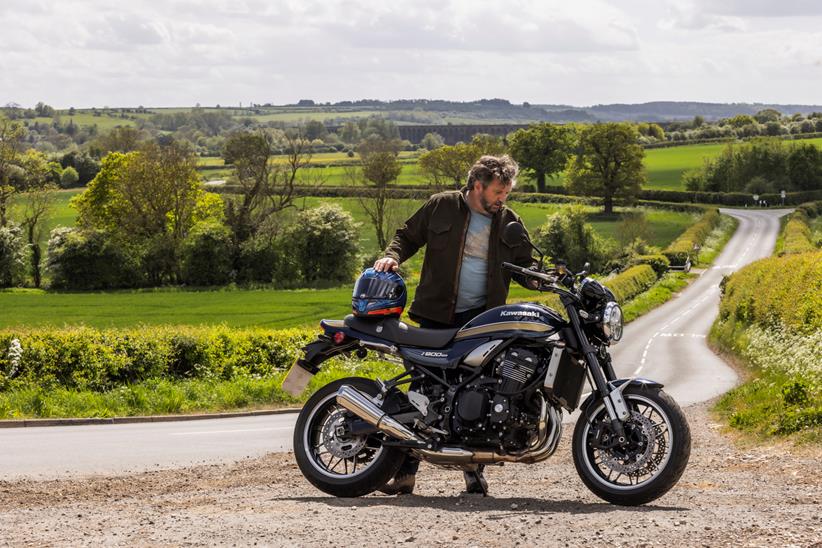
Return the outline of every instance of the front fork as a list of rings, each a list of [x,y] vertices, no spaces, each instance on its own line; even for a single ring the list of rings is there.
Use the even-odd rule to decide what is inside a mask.
[[[588,367],[594,387],[604,402],[612,427],[620,442],[624,441],[625,436],[623,422],[628,419],[630,415],[622,392],[631,384],[626,382],[612,389],[609,385],[609,381],[616,380],[614,371],[610,363],[606,363],[604,367],[600,362],[595,348],[588,340],[581,326],[580,319],[573,301],[568,297],[562,296],[562,300],[576,336],[578,340],[580,348]],[[605,367],[611,379],[606,378]]]

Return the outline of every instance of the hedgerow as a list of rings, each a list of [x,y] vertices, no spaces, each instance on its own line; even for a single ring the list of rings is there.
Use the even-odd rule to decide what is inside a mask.
[[[647,264],[641,264],[630,268],[610,279],[602,280],[602,283],[613,292],[619,303],[623,303],[649,288],[656,282],[658,277],[651,265]]]
[[[78,327],[51,330],[33,329],[7,329],[0,331],[0,390],[26,385],[101,391],[154,378],[177,378],[229,379],[245,376],[266,376],[285,369],[296,359],[299,349],[316,334],[311,331],[295,329],[275,331],[263,329],[233,329],[222,327],[145,326],[131,329],[97,329]]]
[[[662,252],[667,257],[671,265],[680,266],[685,264],[688,259],[695,255],[695,246],[701,246],[712,231],[718,224],[720,220],[720,215],[718,209],[710,209],[703,214],[699,221],[687,229]]]

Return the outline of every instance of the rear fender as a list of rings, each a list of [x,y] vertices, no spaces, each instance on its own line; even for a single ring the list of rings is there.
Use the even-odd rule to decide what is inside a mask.
[[[323,332],[317,339],[302,348],[302,356],[295,361],[283,382],[282,387],[285,391],[295,396],[301,394],[312,377],[320,371],[321,364],[327,360],[342,354],[356,349],[359,345],[359,341],[356,337],[352,337],[349,329],[345,327],[342,321],[330,320],[322,320],[321,325]],[[334,335],[340,332],[345,333],[345,338],[339,343],[335,342]]]
[[[656,381],[644,378],[621,378],[608,383],[614,388],[622,387],[625,383],[629,383],[629,387],[633,386],[648,390],[662,388],[664,385]],[[595,392],[592,392],[580,406],[581,411],[586,420],[590,421],[590,417],[589,413],[592,412],[596,404],[602,400]]]

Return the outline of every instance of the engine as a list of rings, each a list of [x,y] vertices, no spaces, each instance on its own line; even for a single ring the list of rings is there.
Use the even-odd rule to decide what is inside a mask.
[[[456,399],[454,411],[451,418],[451,428],[454,435],[467,445],[478,446],[499,447],[507,451],[516,451],[524,449],[536,431],[541,406],[533,395],[538,387],[537,374],[545,371],[545,360],[541,354],[524,347],[511,347],[492,362],[493,374],[489,377],[479,378],[464,388]]]

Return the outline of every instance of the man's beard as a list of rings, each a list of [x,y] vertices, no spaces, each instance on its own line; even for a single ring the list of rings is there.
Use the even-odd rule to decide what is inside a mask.
[[[501,208],[503,204],[500,200],[492,203],[487,201],[480,193],[480,201],[483,208],[489,215],[493,215]],[[493,209],[494,206],[497,206],[497,208]]]

